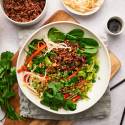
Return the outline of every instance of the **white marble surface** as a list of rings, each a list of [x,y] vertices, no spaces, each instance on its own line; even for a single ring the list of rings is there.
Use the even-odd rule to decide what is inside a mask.
[[[105,0],[103,7],[95,14],[87,17],[84,17],[73,15],[82,25],[86,26],[93,31],[102,36],[106,34],[105,29],[105,25],[109,17],[117,15],[117,16],[121,16],[125,21],[125,0]],[[125,100],[124,96],[125,86],[125,82],[124,84],[120,86],[116,89],[111,92],[112,108],[110,116],[108,118],[100,120],[95,119],[91,120],[81,121],[75,121],[74,124],[75,125],[120,125],[120,121],[124,107],[125,107]],[[0,52],[8,50],[15,52],[19,48],[19,44],[18,33],[22,29],[10,23],[4,16],[0,8]],[[122,67],[119,73],[113,79],[110,83],[110,86],[112,86],[124,78],[125,78],[125,55],[124,57],[125,51],[125,32],[123,32],[120,36],[114,37],[107,35],[109,48],[118,56],[121,61],[122,65]],[[61,3],[60,4],[60,0],[47,0],[49,1],[47,13],[45,18],[41,23],[43,22],[57,10],[61,9],[65,9]],[[125,125],[125,120],[123,124],[124,125]],[[41,24],[39,23],[37,26],[38,26]],[[0,125],[2,125],[2,123],[0,123]],[[35,27],[30,27],[33,28]]]

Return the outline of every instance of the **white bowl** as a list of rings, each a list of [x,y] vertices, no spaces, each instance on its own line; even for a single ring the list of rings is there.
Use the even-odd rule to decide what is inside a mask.
[[[29,26],[33,25],[37,23],[42,19],[43,19],[43,18],[45,15],[47,9],[48,1],[49,0],[46,0],[46,2],[44,8],[39,16],[34,19],[34,20],[27,22],[19,22],[15,21],[8,17],[4,10],[3,5],[3,1],[5,0],[0,0],[0,2],[1,8],[6,18],[13,23],[19,26]]]
[[[47,34],[49,29],[53,27],[55,27],[59,29],[64,32],[67,32],[75,28],[79,28],[83,30],[84,30],[85,34],[86,37],[90,37],[96,39],[98,42],[100,46],[98,54],[100,68],[98,73],[97,76],[96,82],[93,87],[92,90],[88,95],[90,99],[88,100],[82,100],[77,103],[77,109],[74,111],[67,111],[63,109],[59,109],[58,111],[55,111],[46,106],[41,104],[40,101],[40,99],[31,92],[23,83],[22,77],[22,73],[17,74],[18,83],[22,91],[27,98],[33,103],[37,106],[53,113],[60,114],[73,114],[81,112],[86,110],[87,109],[88,109],[98,102],[105,92],[108,86],[110,78],[111,70],[110,58],[109,57],[108,51],[103,42],[100,38],[99,38],[87,28],[78,24],[71,22],[62,21],[60,22],[55,22],[44,26],[39,29],[30,36],[26,41],[22,47],[19,53],[16,69],[19,69],[25,62],[26,54],[24,48],[27,48],[29,43],[34,39],[40,39]]]
[[[74,14],[82,16],[86,16],[91,15],[98,11],[100,9],[104,2],[104,0],[101,0],[100,4],[101,5],[95,8],[90,11],[83,13],[75,10],[65,4],[63,0],[59,0],[63,3],[63,6],[69,11]]]

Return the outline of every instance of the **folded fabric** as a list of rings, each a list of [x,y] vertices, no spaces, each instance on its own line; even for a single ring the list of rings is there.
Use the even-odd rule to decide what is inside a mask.
[[[83,119],[98,118],[104,118],[110,114],[110,108],[111,110],[110,103],[111,105],[110,100],[110,96],[109,87],[106,92],[102,98],[91,108],[83,112],[73,115],[59,115],[52,113],[51,113],[40,108],[35,105],[31,102],[24,96],[22,92],[20,92],[20,112],[21,110],[20,114],[25,117],[40,119],[45,119],[62,120],[69,120],[73,119],[73,120],[77,119],[81,119],[85,120]]]

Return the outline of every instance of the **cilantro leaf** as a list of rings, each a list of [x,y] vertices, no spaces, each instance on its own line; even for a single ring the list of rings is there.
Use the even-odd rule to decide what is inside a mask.
[[[50,83],[48,86],[48,88],[52,89],[53,95],[54,95],[64,86],[60,83]]]
[[[12,58],[14,54],[12,52],[6,51],[7,52],[3,52],[1,55],[1,60],[5,59],[6,60],[11,60],[11,58]]]
[[[66,110],[69,110],[74,111],[76,108],[76,104],[69,100],[66,100],[64,106],[62,107]]]
[[[48,90],[46,90],[43,94],[43,100],[41,100],[41,103],[49,107],[54,110],[58,111],[58,109],[62,107],[67,110],[71,110],[72,111],[76,109],[76,104],[69,100],[65,100],[63,95],[60,91],[63,86],[63,84],[61,83],[50,83],[48,86]]]
[[[12,66],[12,64],[11,60],[13,56],[13,53],[12,53],[8,51],[1,53],[0,58],[0,105],[5,112],[6,110],[7,117],[13,120],[18,120],[22,118],[22,117],[17,114],[14,110],[14,109],[10,103],[10,99],[15,96],[15,94],[13,90],[12,89],[13,86],[16,81],[16,71],[15,67]]]

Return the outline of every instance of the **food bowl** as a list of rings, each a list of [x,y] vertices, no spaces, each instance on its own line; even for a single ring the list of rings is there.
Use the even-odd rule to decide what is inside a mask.
[[[64,0],[60,0],[65,8],[70,12],[74,14],[82,16],[86,16],[91,15],[95,13],[100,9],[104,2],[104,0],[100,0],[100,1],[99,5],[91,10],[85,12],[81,12],[74,9],[70,7],[64,3]],[[76,7],[75,6],[75,8],[76,8]]]
[[[48,2],[48,0],[45,0],[45,4],[44,8],[41,12],[41,14],[34,19],[28,22],[19,22],[15,21],[9,17],[7,15],[5,12],[3,5],[3,1],[5,0],[1,0],[0,2],[1,8],[3,12],[3,13],[8,20],[13,23],[19,26],[29,26],[33,25],[37,23],[42,19],[44,18],[47,8]]]
[[[107,49],[103,42],[97,35],[92,32],[87,28],[78,24],[72,22],[62,21],[60,22],[56,22],[48,24],[42,27],[33,33],[26,41],[20,50],[17,62],[17,67],[16,65],[17,73],[17,77],[19,86],[26,97],[33,103],[40,108],[53,113],[66,115],[71,114],[75,114],[84,111],[88,109],[98,102],[104,94],[108,86],[110,78],[111,71],[111,67],[109,54]],[[98,43],[100,47],[97,55],[99,62],[99,70],[97,74],[96,81],[93,85],[92,90],[88,93],[89,99],[87,100],[81,100],[77,102],[77,106],[76,110],[72,111],[65,110],[61,108],[57,111],[53,110],[46,106],[40,103],[40,98],[32,93],[23,83],[24,83],[22,79],[23,77],[23,73],[19,73],[18,70],[23,65],[24,65],[26,57],[26,50],[29,44],[32,40],[36,39],[40,39],[44,37],[48,32],[49,29],[53,27],[55,27],[57,28],[65,33],[68,32],[74,28],[83,30],[85,34],[83,34],[87,37],[90,37],[96,40]]]

